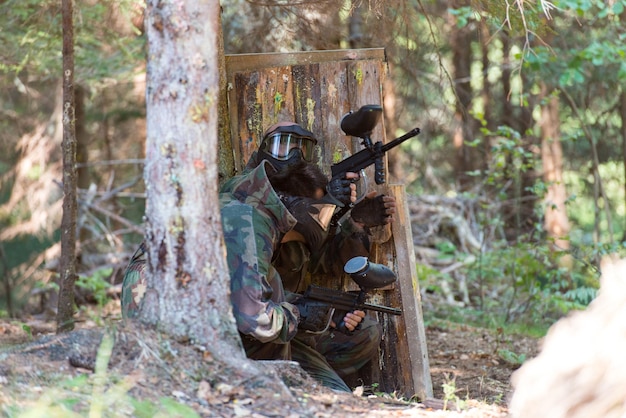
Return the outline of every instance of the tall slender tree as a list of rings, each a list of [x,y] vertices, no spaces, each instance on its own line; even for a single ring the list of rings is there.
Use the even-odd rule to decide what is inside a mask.
[[[74,69],[74,39],[73,16],[73,0],[62,0],[63,29],[63,113],[62,117],[63,127],[63,189],[64,193],[61,229],[61,245],[62,249],[60,262],[61,282],[58,305],[57,328],[58,333],[72,330],[74,326],[73,316],[74,310],[74,285],[76,278],[76,234],[77,200],[76,194],[77,180],[77,174],[75,164],[76,152]]]
[[[564,250],[569,249],[569,242],[567,238],[570,228],[566,207],[567,194],[563,177],[563,152],[560,137],[559,101],[557,96],[550,96],[548,87],[544,84],[541,89],[545,104],[541,108],[541,117],[539,124],[541,131],[541,151],[543,170],[543,178],[547,185],[547,192],[545,198],[545,212],[544,225],[546,232],[558,248]]]

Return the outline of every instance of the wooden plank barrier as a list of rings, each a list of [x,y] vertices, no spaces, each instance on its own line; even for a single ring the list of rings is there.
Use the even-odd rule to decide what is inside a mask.
[[[266,127],[281,121],[294,121],[317,135],[320,147],[315,162],[330,176],[330,165],[362,149],[359,139],[346,136],[340,129],[341,116],[366,104],[382,104],[382,86],[386,71],[384,48],[367,49],[261,54],[226,55],[230,122],[236,171],[240,172],[259,143]],[[384,331],[378,362],[361,371],[357,380],[367,385],[377,383],[382,391],[395,392],[407,397],[417,396],[421,400],[432,397],[432,388],[412,239],[411,228],[403,185],[374,185],[373,167],[365,172],[369,180],[369,189],[395,196],[399,208],[392,226],[376,228],[371,256],[372,261],[385,264],[394,270],[398,276],[398,283],[372,293],[373,302],[403,309],[402,316],[380,314],[377,317]],[[337,277],[315,277],[314,281],[324,286],[338,288]],[[385,140],[384,121],[375,128],[371,136],[373,141]],[[357,288],[347,275],[340,279],[344,290]]]

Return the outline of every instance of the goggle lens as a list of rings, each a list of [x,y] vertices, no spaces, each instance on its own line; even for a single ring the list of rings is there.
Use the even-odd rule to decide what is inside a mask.
[[[263,142],[262,147],[263,150],[278,160],[285,161],[289,159],[290,151],[293,149],[300,149],[301,152],[304,159],[309,162],[312,160],[314,148],[314,142],[309,138],[302,137],[291,133],[275,133],[266,137]]]

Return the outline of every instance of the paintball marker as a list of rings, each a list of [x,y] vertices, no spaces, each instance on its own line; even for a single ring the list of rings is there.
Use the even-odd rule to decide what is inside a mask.
[[[343,132],[348,135],[361,138],[364,149],[331,166],[331,172],[332,178],[344,178],[346,172],[352,172],[357,173],[361,170],[373,164],[375,165],[375,181],[378,185],[385,183],[385,174],[383,161],[383,157],[386,152],[407,140],[416,136],[420,133],[420,128],[415,128],[400,137],[395,139],[385,145],[380,141],[373,143],[370,136],[373,130],[380,121],[382,114],[382,107],[378,105],[364,105],[357,111],[346,114],[342,119],[340,125]]]
[[[373,144],[370,135],[380,120],[382,115],[382,106],[370,104],[362,106],[358,111],[345,114],[340,123],[341,129],[348,135],[361,138],[364,149],[331,166],[331,184],[336,180],[344,179],[347,172],[357,173],[373,164],[375,169],[375,181],[378,185],[385,183],[385,173],[383,157],[386,152],[420,133],[420,129],[416,128],[384,145],[380,140]],[[339,221],[355,204],[345,205],[335,199],[327,185],[327,194],[324,199],[331,203],[338,205],[341,209],[335,212],[330,222],[330,231],[329,236],[333,235]]]
[[[351,259],[345,264],[344,269],[359,286],[361,291],[353,292],[344,292],[312,285],[307,288],[298,304],[301,317],[300,328],[310,333],[322,333],[328,329],[335,313],[339,313],[339,317],[343,318],[346,312],[352,312],[356,310],[367,310],[396,315],[403,314],[400,309],[373,304],[365,302],[368,290],[384,287],[396,281],[395,273],[383,265],[369,262],[366,257],[359,256]],[[336,325],[339,331],[348,332],[342,320]]]

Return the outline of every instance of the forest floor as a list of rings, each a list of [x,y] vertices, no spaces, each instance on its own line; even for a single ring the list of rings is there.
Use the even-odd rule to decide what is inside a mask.
[[[537,352],[537,340],[454,324],[426,327],[426,334],[434,398],[420,402],[401,399],[393,394],[377,393],[370,388],[358,387],[353,394],[339,394],[321,387],[292,362],[252,362],[262,368],[262,376],[277,376],[282,379],[265,380],[248,369],[246,377],[233,368],[217,362],[197,347],[170,341],[151,331],[124,328],[116,330],[114,339],[102,339],[104,328],[87,318],[77,324],[76,330],[68,334],[54,335],[55,322],[27,318],[20,321],[0,321],[0,415],[12,417],[27,411],[35,414],[27,416],[69,416],[68,411],[76,412],[76,416],[277,417],[508,417],[507,402],[511,393],[510,376],[519,365],[520,359],[533,357]],[[108,369],[96,366],[97,361],[108,365]]]

